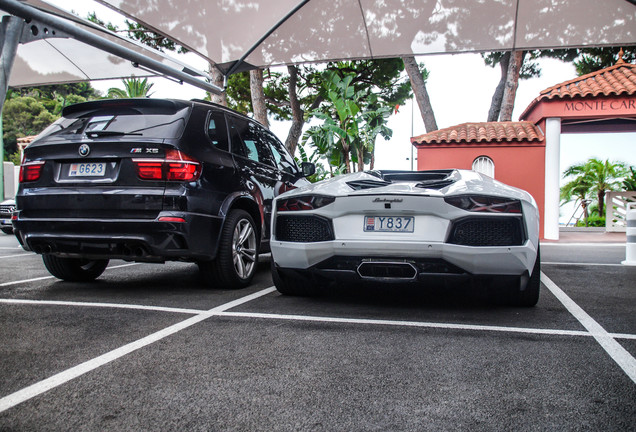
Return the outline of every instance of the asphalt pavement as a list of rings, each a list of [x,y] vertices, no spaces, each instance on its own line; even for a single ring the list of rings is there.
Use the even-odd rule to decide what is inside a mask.
[[[542,293],[536,308],[517,308],[499,305],[462,287],[401,288],[394,286],[349,288],[312,298],[284,297],[272,288],[268,257],[264,257],[251,288],[240,290],[209,289],[200,283],[195,265],[186,263],[138,264],[115,261],[95,283],[67,283],[49,276],[39,256],[21,250],[13,236],[0,235],[0,431],[106,431],[408,431],[575,430],[636,431],[636,267],[622,266],[626,246],[614,237],[602,241],[574,238],[542,243]]]

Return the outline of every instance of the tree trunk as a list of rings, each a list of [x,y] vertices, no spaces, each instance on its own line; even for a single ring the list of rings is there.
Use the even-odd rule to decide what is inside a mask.
[[[344,162],[345,169],[345,173],[349,173],[352,172],[351,167],[350,152],[350,148],[348,144],[347,143],[345,138],[340,138],[341,145],[342,149],[342,154]],[[344,126],[340,124],[340,127],[344,130],[346,130]]]
[[[217,86],[223,88],[224,82],[224,77],[222,73],[214,66],[210,66],[210,74],[212,77],[212,84]],[[215,103],[220,105],[227,106],[227,95],[225,91],[219,95],[215,94],[211,94],[211,102]]]
[[[583,209],[583,213],[584,223],[587,228],[588,225],[588,217],[589,219],[588,210],[588,206],[587,202],[583,198],[581,205]]]
[[[525,51],[513,51],[509,62],[501,109],[500,116],[500,121],[511,121],[519,78],[521,68],[525,54]]]
[[[267,116],[267,110],[263,86],[263,70],[261,69],[250,70],[250,85],[252,104],[255,119],[262,124],[265,128],[269,129],[269,122]]]
[[[350,173],[352,172],[351,168],[350,157],[349,152],[343,150],[344,159],[344,163],[345,169],[344,173]]]
[[[496,88],[492,98],[491,105],[488,115],[487,122],[495,122],[498,120],[500,113],[502,104],[505,85],[507,77],[508,70],[508,66],[510,61],[510,52],[505,52],[499,64],[501,69],[501,78]]]
[[[357,171],[360,172],[364,171],[364,150],[363,146],[359,146],[361,147],[357,149],[358,157],[358,167]]]
[[[294,155],[300,138],[302,133],[302,129],[304,124],[304,112],[301,107],[297,94],[298,68],[294,66],[288,66],[289,80],[288,89],[289,93],[289,97],[292,115],[292,122],[285,144],[286,147],[292,156]]]
[[[599,190],[597,194],[598,203],[599,217],[603,218],[604,216],[605,218],[604,209],[604,204],[605,190]]]
[[[412,57],[404,57],[403,59],[407,73],[409,77],[415,98],[418,104],[427,133],[438,129],[433,110],[426,87],[424,79],[415,58],[411,56]]]

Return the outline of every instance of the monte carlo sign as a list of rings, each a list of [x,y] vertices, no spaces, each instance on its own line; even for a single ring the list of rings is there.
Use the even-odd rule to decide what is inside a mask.
[[[536,103],[531,104],[522,115],[520,119],[534,122],[537,125],[543,119],[549,118],[576,119],[584,119],[595,118],[599,119],[622,118],[636,118],[636,95],[624,95],[620,96],[614,95],[599,95],[594,97],[588,96],[584,98],[564,98],[544,99]]]
[[[570,114],[574,114],[578,113],[583,114],[617,114],[629,112],[633,113],[636,112],[636,98],[632,97],[630,98],[623,98],[595,100],[564,101],[563,106],[564,112]]]

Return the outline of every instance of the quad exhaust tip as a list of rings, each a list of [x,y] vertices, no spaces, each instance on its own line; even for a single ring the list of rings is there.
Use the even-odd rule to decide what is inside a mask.
[[[377,261],[364,261],[358,266],[357,271],[361,278],[368,279],[385,280],[389,279],[406,280],[412,280],[416,278],[418,273],[417,268],[412,264],[407,262]]]

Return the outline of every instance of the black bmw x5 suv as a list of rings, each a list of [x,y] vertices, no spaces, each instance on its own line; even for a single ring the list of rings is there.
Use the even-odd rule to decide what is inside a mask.
[[[13,217],[14,232],[24,249],[42,254],[45,266],[52,275],[69,281],[90,281],[102,274],[110,259],[145,262],[185,261],[196,262],[206,282],[211,285],[238,288],[249,284],[255,271],[259,252],[268,249],[272,200],[276,195],[292,188],[315,170],[314,164],[303,164],[302,171],[278,139],[257,122],[223,107],[202,101],[143,99],[119,99],[94,101],[65,107],[61,118],[44,131],[25,151],[21,170],[16,212]]]

